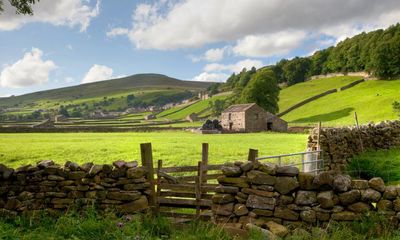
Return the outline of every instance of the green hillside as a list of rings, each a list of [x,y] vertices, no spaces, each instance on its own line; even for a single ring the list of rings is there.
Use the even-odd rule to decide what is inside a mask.
[[[130,106],[127,100],[127,95],[134,95],[134,106],[153,106],[151,105],[161,106],[170,102],[177,102],[189,98],[198,92],[204,90],[213,83],[205,82],[184,81],[157,74],[139,74],[128,77],[92,83],[57,89],[38,92],[12,97],[0,99],[0,110],[3,108],[7,109],[7,114],[22,115],[24,114],[29,115],[36,110],[41,109],[57,109],[61,106],[65,106],[68,110],[72,111],[78,107],[81,112],[86,111],[92,111],[95,109],[100,109],[108,111],[122,111]]]
[[[367,123],[371,121],[378,122],[384,120],[392,120],[398,118],[392,108],[392,103],[396,100],[400,100],[400,80],[384,81],[386,80],[377,80],[364,82],[347,90],[339,92],[323,97],[294,110],[282,117],[293,125],[313,125],[320,121],[326,126],[350,125],[354,124],[354,112],[357,112],[360,123]]]
[[[199,101],[187,107],[183,106],[177,106],[173,108],[160,113],[158,116],[162,117],[163,116],[166,118],[173,120],[178,120],[186,118],[186,116],[190,115],[192,113],[197,113],[195,114],[203,113],[199,115],[205,117],[210,114],[210,111],[207,111],[209,107],[210,102],[219,99],[223,99],[227,98],[229,94],[224,94],[222,95],[217,95],[205,100]],[[166,113],[173,113],[166,116]]]
[[[206,88],[212,83],[206,82],[184,81],[158,74],[138,74],[127,77],[116,79],[97,82],[62,88],[43,91],[32,93],[14,97],[4,98],[0,98],[0,106],[11,106],[15,104],[22,104],[31,102],[47,100],[60,101],[65,101],[72,100],[93,98],[114,95],[134,91],[140,89],[146,89],[150,88],[155,89],[178,89],[197,90]]]
[[[280,92],[279,111],[282,112],[292,106],[304,100],[332,89],[337,89],[358,80],[362,79],[362,77],[357,77],[347,76],[345,77],[335,77],[318,79],[312,80],[294,85],[281,90]]]

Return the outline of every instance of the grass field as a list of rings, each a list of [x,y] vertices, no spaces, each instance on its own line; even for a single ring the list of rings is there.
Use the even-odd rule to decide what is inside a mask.
[[[174,120],[178,120],[183,119],[192,113],[198,113],[207,110],[211,101],[214,101],[219,99],[223,99],[227,98],[229,94],[225,95],[222,95],[214,96],[210,98],[205,100],[199,101],[185,108],[185,107],[178,106],[174,108],[167,110],[166,111],[159,114],[159,116],[163,116],[167,113],[164,112],[173,113],[164,117],[170,119]],[[172,112],[177,111],[174,113]]]
[[[357,112],[360,123],[364,124],[371,121],[378,122],[384,120],[389,120],[398,119],[392,108],[393,101],[400,100],[400,80],[387,81],[381,80],[376,81],[367,81],[347,90],[338,92],[321,98],[303,106],[289,113],[283,117],[287,121],[295,125],[302,125],[314,124],[317,122],[322,121],[325,126],[330,126],[349,125],[354,124],[353,112]]]
[[[279,111],[281,112],[298,103],[306,99],[324,92],[333,89],[337,89],[348,84],[358,80],[362,79],[362,77],[355,77],[348,76],[344,77],[338,77],[326,78],[318,79],[296,84],[287,88],[281,90],[279,98]]]
[[[68,160],[75,161],[79,163],[89,162],[102,163],[110,163],[116,160],[136,160],[140,159],[139,143],[151,142],[153,146],[154,160],[163,159],[166,166],[185,165],[196,165],[201,158],[201,144],[205,142],[209,143],[209,163],[223,163],[227,161],[246,159],[249,148],[259,149],[261,155],[268,155],[281,154],[304,151],[306,145],[307,135],[300,134],[263,133],[220,135],[202,135],[185,132],[165,132],[137,133],[41,133],[19,134],[0,134],[0,162],[7,165],[14,167],[47,159],[51,159],[61,164]]]

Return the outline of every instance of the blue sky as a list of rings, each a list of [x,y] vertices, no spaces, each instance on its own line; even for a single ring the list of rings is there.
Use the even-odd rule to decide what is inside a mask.
[[[259,67],[272,64],[281,59],[309,55],[315,51],[335,44],[341,40],[361,32],[390,26],[400,21],[400,5],[396,0],[379,1],[371,0],[337,1],[301,0],[185,0],[159,0],[155,1],[109,0],[42,0],[34,6],[34,16],[18,16],[5,0],[5,11],[0,14],[0,96],[17,95],[42,90],[67,86],[141,73],[159,73],[180,79],[210,81],[223,81],[233,72],[237,72],[244,67]]]

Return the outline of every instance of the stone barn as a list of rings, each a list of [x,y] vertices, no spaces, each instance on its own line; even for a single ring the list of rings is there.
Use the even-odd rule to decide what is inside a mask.
[[[276,116],[266,111],[255,103],[250,104],[241,104],[233,105],[228,108],[222,112],[221,117],[221,124],[224,130],[230,132],[247,132],[270,131],[287,131],[288,126],[287,122]]]

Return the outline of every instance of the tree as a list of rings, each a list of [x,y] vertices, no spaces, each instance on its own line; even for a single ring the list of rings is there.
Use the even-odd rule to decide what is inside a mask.
[[[211,111],[211,115],[213,116],[217,116],[221,115],[222,111],[224,111],[226,103],[224,100],[218,99],[214,101],[210,101],[209,106],[210,104]]]
[[[36,4],[34,3],[41,1],[39,0],[8,0],[11,6],[13,6],[16,10],[16,14],[31,15],[33,15],[32,5]],[[4,11],[3,6],[3,0],[0,0],[0,12]]]
[[[244,89],[239,99],[238,103],[255,103],[266,110],[274,114],[278,112],[279,108],[278,106],[279,94],[279,88],[277,83],[277,79],[274,73],[271,69],[263,69],[254,74],[252,78],[248,84]]]
[[[304,82],[309,71],[310,70],[311,62],[308,58],[301,58],[297,57],[292,60],[288,62],[283,66],[284,76],[289,86],[297,83]]]
[[[221,85],[221,83],[214,83],[210,85],[207,89],[208,92],[211,96],[217,94],[219,92],[219,88]]]
[[[65,117],[69,117],[70,116],[68,110],[62,105],[61,105],[58,112],[59,112],[59,114],[63,115]]]

